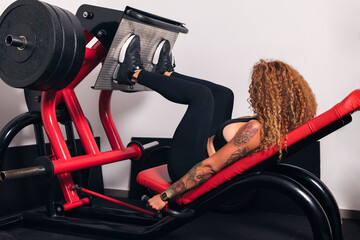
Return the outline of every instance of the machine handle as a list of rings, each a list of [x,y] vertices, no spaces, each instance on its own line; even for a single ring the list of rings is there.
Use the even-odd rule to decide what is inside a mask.
[[[179,218],[183,219],[191,217],[194,215],[194,210],[192,209],[185,209],[181,211],[177,211],[172,209],[167,208],[167,209],[164,208],[160,211],[164,214],[166,214],[168,215],[175,218]],[[145,203],[147,203],[150,198],[146,195],[144,195],[141,197],[141,201]]]
[[[134,18],[142,22],[158,27],[171,31],[183,33],[188,33],[188,29],[182,24],[163,18],[159,17],[155,15],[146,13],[138,10],[132,9],[128,9],[125,13],[129,16]],[[167,21],[169,22],[164,22]]]

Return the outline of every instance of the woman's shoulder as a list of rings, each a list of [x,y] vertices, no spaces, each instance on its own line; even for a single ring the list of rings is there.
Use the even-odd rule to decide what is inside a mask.
[[[259,119],[254,118],[256,119],[252,119],[247,122],[246,127],[246,128],[259,129],[259,131],[261,127],[261,123],[257,120]]]
[[[248,118],[243,118],[231,119],[234,120],[238,120],[236,121],[232,121],[230,125],[229,122],[227,126],[228,126],[223,132],[224,139],[231,139],[234,136],[232,135],[243,134],[243,133],[247,134],[251,132],[255,134],[258,132],[260,133],[261,127],[261,125],[257,118],[250,117]],[[225,132],[225,130],[228,130],[226,134]],[[226,135],[229,136],[226,138]]]
[[[257,118],[250,118],[252,119],[248,119],[248,121],[244,122],[244,125],[240,128],[238,129],[238,133],[243,133],[247,134],[251,132],[254,134],[259,133],[260,135],[261,128],[261,124],[258,120]]]

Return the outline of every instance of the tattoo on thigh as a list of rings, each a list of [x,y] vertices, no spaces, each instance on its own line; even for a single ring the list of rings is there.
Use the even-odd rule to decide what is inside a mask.
[[[242,158],[248,154],[249,150],[249,148],[247,147],[243,147],[245,148],[241,148],[237,150],[233,153],[230,156],[226,163],[226,166],[230,165],[234,162]]]
[[[248,123],[246,127],[234,137],[234,142],[232,143],[236,146],[240,146],[239,145],[248,143],[255,135],[257,133],[258,129],[259,128],[254,127],[255,123],[251,122],[249,123]]]

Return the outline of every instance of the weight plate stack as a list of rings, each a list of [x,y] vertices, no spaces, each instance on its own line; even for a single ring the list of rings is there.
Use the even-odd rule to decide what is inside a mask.
[[[78,73],[83,63],[85,52],[85,38],[82,26],[78,19],[73,14],[68,11],[41,1],[33,0],[19,0],[9,6],[0,17],[0,78],[11,87],[44,91],[51,90],[61,90],[70,84],[74,79]]]

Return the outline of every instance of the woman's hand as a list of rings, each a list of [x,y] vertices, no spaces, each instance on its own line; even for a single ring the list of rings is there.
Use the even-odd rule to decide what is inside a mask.
[[[160,210],[164,208],[168,202],[163,201],[160,197],[160,194],[158,194],[154,196],[148,200],[148,206],[149,206],[155,210],[158,210],[156,211],[160,212]]]

